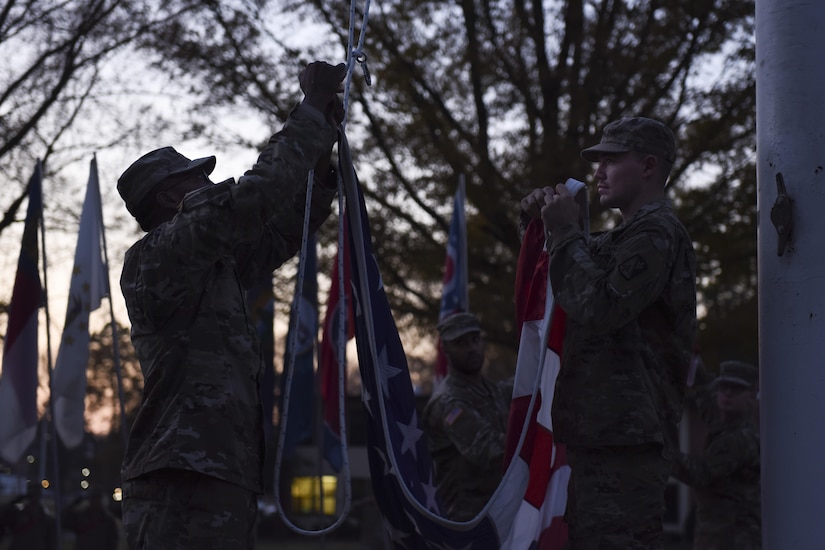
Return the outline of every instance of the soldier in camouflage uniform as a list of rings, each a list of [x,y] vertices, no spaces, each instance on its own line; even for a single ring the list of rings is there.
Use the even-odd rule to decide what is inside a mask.
[[[282,130],[271,137],[254,166],[239,179],[213,184],[208,177],[215,165],[215,156],[190,160],[169,146],[150,152],[131,165],[118,180],[118,189],[127,207],[148,233],[127,251],[120,281],[131,323],[131,335],[145,379],[141,405],[133,425],[123,463],[123,525],[129,545],[132,549],[253,548],[258,494],[262,493],[263,412],[258,389],[264,362],[246,304],[245,289],[268,275],[299,250],[302,237],[308,172],[315,171],[309,227],[313,233],[328,216],[337,185],[329,160],[343,112],[339,93],[347,67],[314,62],[301,72],[300,83],[306,97],[292,112]]]
[[[702,453],[698,455],[679,453],[674,460],[673,476],[694,488],[697,505],[697,513],[694,541],[694,550],[758,550],[761,546],[761,496],[759,432],[756,419],[758,380],[758,370],[755,366],[737,361],[725,361],[720,366],[720,374],[711,385],[716,397],[716,410]]]
[[[507,419],[512,388],[505,383],[494,384],[480,373],[484,362],[484,347],[478,319],[472,313],[458,313],[446,318],[438,327],[443,347],[448,363],[448,374],[434,391],[422,414],[422,422],[435,466],[438,492],[445,507],[444,515],[456,521],[467,521],[476,516],[490,498],[501,481]]]
[[[601,206],[620,209],[623,221],[612,230],[589,237],[581,232],[577,202],[563,184],[536,190],[521,201],[523,219],[541,218],[549,232],[550,276],[555,299],[567,314],[561,369],[557,379],[552,412],[554,436],[566,445],[571,472],[566,513],[571,549],[662,549],[662,519],[672,454],[678,450],[677,432],[695,331],[695,258],[690,237],[665,198],[665,185],[675,158],[675,139],[668,126],[647,117],[622,118],[605,126],[600,143],[581,152],[582,158],[597,164],[595,175]]]

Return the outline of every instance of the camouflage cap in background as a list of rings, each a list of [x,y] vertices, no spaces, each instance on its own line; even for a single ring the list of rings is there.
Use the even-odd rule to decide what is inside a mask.
[[[631,117],[620,119],[609,123],[604,128],[600,143],[585,149],[581,153],[581,157],[590,162],[598,162],[600,153],[620,153],[632,151],[655,155],[672,163],[675,159],[675,138],[673,132],[666,125],[659,121],[643,117]]]
[[[439,323],[437,327],[442,341],[451,341],[456,339],[465,334],[473,332],[480,332],[481,328],[478,318],[473,314],[466,312],[459,312],[449,316]]]
[[[139,218],[142,213],[142,204],[152,189],[158,184],[169,177],[193,171],[203,171],[208,175],[213,171],[216,164],[216,158],[212,156],[191,160],[178,152],[172,147],[163,147],[147,153],[134,162],[120,177],[117,184],[118,191],[125,202],[128,210],[134,216]]]
[[[732,384],[745,387],[752,390],[757,391],[759,384],[759,372],[756,366],[744,362],[730,360],[732,361],[723,361],[720,365],[720,373],[713,383],[714,387],[721,383]]]

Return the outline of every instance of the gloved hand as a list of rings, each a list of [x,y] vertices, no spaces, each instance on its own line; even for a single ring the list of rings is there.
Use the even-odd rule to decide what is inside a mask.
[[[334,126],[342,122],[344,114],[342,100],[337,94],[343,92],[343,81],[346,74],[346,64],[342,63],[334,66],[322,61],[315,61],[302,70],[299,79],[301,89],[305,95],[303,102],[315,108],[324,114],[328,122]]]

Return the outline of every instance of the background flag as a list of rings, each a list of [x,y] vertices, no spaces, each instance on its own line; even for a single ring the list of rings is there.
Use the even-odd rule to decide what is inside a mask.
[[[435,487],[433,465],[416,412],[413,390],[405,354],[390,309],[372,249],[367,216],[362,194],[353,169],[346,140],[342,133],[339,142],[339,170],[346,185],[348,238],[352,263],[352,275],[357,349],[362,383],[362,397],[367,426],[367,448],[373,491],[384,521],[385,528],[395,547],[430,549],[476,549],[507,548],[500,543],[506,538],[526,486],[527,470],[516,466],[509,469],[496,492],[477,518],[467,523],[455,523],[441,517],[439,501]]]
[[[342,389],[339,385],[339,342],[341,333],[340,326],[340,307],[346,307],[344,334],[347,341],[353,337],[353,328],[352,297],[350,279],[349,254],[346,245],[343,250],[344,282],[345,293],[343,304],[341,300],[339,274],[339,259],[336,253],[331,278],[331,284],[324,321],[319,364],[319,371],[323,412],[322,445],[323,456],[335,472],[340,472],[343,465],[343,456],[340,419],[339,393]],[[346,240],[346,228],[343,233]]]
[[[21,248],[9,311],[8,326],[5,340],[0,381],[0,455],[9,463],[16,463],[35,438],[37,427],[38,345],[38,310],[42,302],[42,291],[39,274],[38,226],[42,215],[42,166],[38,159],[34,173],[29,183],[29,197]]]
[[[82,442],[85,431],[84,413],[87,382],[87,369],[89,362],[89,346],[90,338],[88,325],[90,312],[100,307],[102,298],[108,294],[108,280],[101,254],[102,230],[101,224],[102,216],[96,158],[90,163],[90,173],[81,216],[75,259],[70,285],[69,297],[64,328],[51,383],[52,398],[55,409],[55,428],[66,447],[73,448]]]
[[[461,178],[454,200],[454,209],[451,221],[447,247],[441,305],[439,315],[439,322],[455,312],[469,312],[468,281],[467,241],[465,209],[465,180]],[[439,337],[437,347],[437,355],[435,371],[435,383],[440,382],[447,374],[447,361]]]
[[[312,437],[314,424],[314,379],[315,347],[318,331],[317,264],[316,242],[314,236],[308,239],[301,293],[293,302],[290,313],[289,330],[287,337],[282,380],[282,401],[285,393],[287,379],[286,372],[293,360],[293,340],[295,344],[293,373],[291,383],[287,426],[284,441],[283,456],[289,458],[299,444],[309,441]],[[299,284],[296,280],[295,292],[299,292]]]

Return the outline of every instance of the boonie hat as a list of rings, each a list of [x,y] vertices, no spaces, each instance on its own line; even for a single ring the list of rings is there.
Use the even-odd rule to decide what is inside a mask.
[[[125,202],[128,210],[133,216],[138,217],[141,213],[141,206],[144,200],[153,188],[162,181],[172,176],[194,171],[203,171],[208,175],[214,170],[216,163],[216,157],[212,156],[191,160],[178,152],[172,147],[164,147],[147,153],[134,162],[120,177],[117,184],[118,191]]]
[[[661,122],[653,119],[642,117],[628,117],[611,122],[604,127],[600,143],[585,149],[581,151],[581,157],[590,162],[597,162],[601,153],[620,153],[632,151],[655,155],[672,163],[675,159],[675,139],[672,130]]]
[[[448,316],[437,325],[438,330],[442,341],[451,341],[456,339],[465,334],[473,332],[480,332],[481,328],[478,318],[473,314],[466,312],[460,312]]]
[[[754,391],[758,390],[759,374],[756,366],[740,361],[723,361],[720,365],[720,373],[713,383],[714,387],[721,383],[727,383],[745,387]]]

